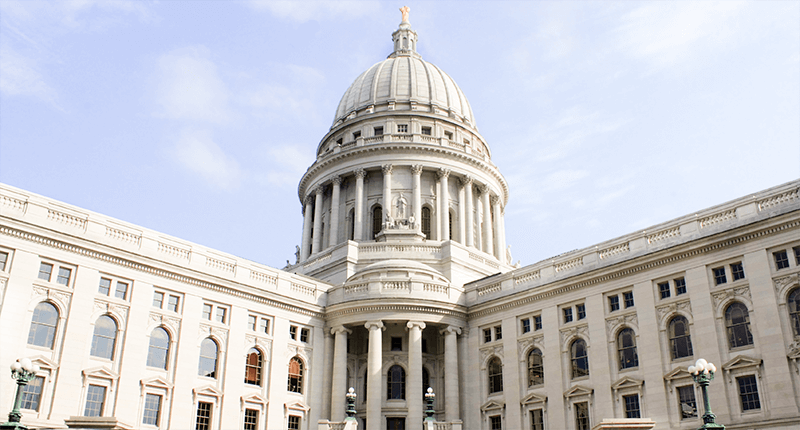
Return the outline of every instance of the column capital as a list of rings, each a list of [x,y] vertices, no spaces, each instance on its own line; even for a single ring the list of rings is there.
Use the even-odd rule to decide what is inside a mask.
[[[355,174],[356,178],[361,178],[363,179],[366,175],[366,171],[362,168],[358,168],[354,171],[354,176]]]
[[[392,172],[392,168],[393,168],[392,164],[385,164],[381,166],[382,171],[384,175],[393,173]]]
[[[365,326],[368,330],[379,329],[385,332],[386,328],[382,321],[378,320],[374,321],[369,321],[365,323]]]
[[[423,168],[423,166],[419,164],[415,165],[413,165],[410,167],[412,174],[417,175],[421,175]]]
[[[311,205],[314,201],[314,196],[310,195],[309,195],[305,197],[304,201],[304,205],[306,206]]]
[[[462,331],[460,327],[452,326],[447,326],[439,331],[439,334],[446,334],[444,335],[453,334],[458,335],[462,333]]]
[[[493,194],[490,198],[491,204],[493,205],[497,205],[500,203],[500,199],[499,196],[495,196]]]
[[[488,185],[484,184],[479,187],[479,189],[482,194],[486,194],[489,193],[490,189],[490,188]]]
[[[340,175],[336,175],[332,177],[331,180],[334,185],[341,185],[342,181],[342,177]]]
[[[324,192],[324,186],[321,184],[316,187],[315,188],[315,194],[318,195],[322,195]]]
[[[419,321],[408,321],[406,325],[407,329],[412,329],[417,328],[421,330],[425,329],[427,325],[423,322]]]
[[[467,175],[460,178],[459,179],[461,187],[466,187],[472,185],[474,178],[468,175]]]
[[[342,325],[338,325],[340,326],[335,326],[330,328],[330,331],[331,335],[335,335],[340,333],[344,333],[351,334],[352,330],[345,327]]]
[[[442,168],[440,168],[437,173],[437,176],[440,178],[447,178],[451,172],[450,169]]]

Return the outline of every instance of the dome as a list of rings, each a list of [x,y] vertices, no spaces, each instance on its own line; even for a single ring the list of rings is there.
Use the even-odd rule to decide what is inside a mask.
[[[413,111],[417,113],[427,112],[455,119],[475,127],[475,121],[469,102],[460,88],[448,74],[433,64],[423,60],[416,51],[416,34],[405,21],[393,34],[395,50],[387,59],[377,63],[357,77],[344,94],[338,106],[333,124],[335,126],[364,113],[371,113],[383,111]]]

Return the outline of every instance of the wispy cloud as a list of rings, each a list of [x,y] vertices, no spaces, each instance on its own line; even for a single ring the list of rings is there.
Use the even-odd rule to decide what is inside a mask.
[[[377,1],[309,1],[269,0],[252,0],[248,3],[256,10],[265,10],[277,17],[301,23],[309,21],[318,21],[334,19],[357,19],[377,11],[380,6]]]
[[[240,185],[244,175],[237,161],[227,155],[213,139],[211,131],[205,130],[184,129],[178,138],[172,152],[177,162],[186,169],[198,174],[213,188],[229,191],[237,189]]]
[[[8,43],[0,42],[0,78],[0,93],[10,96],[33,96],[51,105],[58,110],[63,110],[58,101],[58,94],[45,80],[36,61],[31,58],[21,55]]]

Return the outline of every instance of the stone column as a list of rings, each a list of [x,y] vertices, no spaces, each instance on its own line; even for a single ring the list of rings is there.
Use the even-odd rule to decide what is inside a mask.
[[[493,227],[496,247],[496,256],[501,263],[506,262],[504,240],[501,233],[501,209],[500,198],[497,196],[491,196],[491,202],[494,208],[494,223]]]
[[[440,235],[441,240],[444,241],[450,240],[449,211],[449,195],[448,178],[450,173],[450,169],[440,168],[438,175],[440,179],[441,186],[440,211],[441,222],[440,223],[442,231]]]
[[[501,246],[502,246],[501,250],[503,256],[505,257],[506,248],[507,248],[505,232],[504,219],[504,207],[505,206],[501,207],[501,212],[498,216],[499,220],[499,230],[498,237],[501,242]],[[514,261],[507,261],[507,264],[512,265]]]
[[[458,242],[462,244],[462,245],[466,244],[466,226],[465,222],[466,218],[465,203],[465,191],[464,182],[461,178],[459,181],[458,206],[458,221],[459,229],[458,227],[459,237]]]
[[[461,329],[453,326],[449,326],[439,332],[445,336],[445,366],[444,364],[445,376],[444,380],[445,386],[445,420],[449,422],[460,419],[459,388],[458,357],[457,335],[461,333]]]
[[[304,218],[302,242],[300,246],[301,250],[300,261],[304,261],[308,258],[309,252],[309,246],[311,242],[312,211],[312,199],[310,195],[305,198]]]
[[[441,181],[438,177],[437,179],[434,192],[435,192],[435,198],[434,202],[435,208],[432,212],[432,217],[431,221],[435,223],[435,232],[432,226],[431,231],[433,235],[433,239],[439,241],[442,237],[441,210]]]
[[[322,185],[318,185],[316,189],[316,196],[314,210],[314,219],[313,224],[314,226],[312,242],[312,254],[318,253],[321,249],[321,239],[323,235],[322,228],[322,212],[324,187]]]
[[[331,328],[331,333],[335,336],[334,345],[334,356],[332,378],[333,380],[331,394],[331,421],[340,422],[344,420],[345,416],[345,394],[347,391],[347,341],[348,334],[352,331],[342,326]]]
[[[412,186],[413,195],[412,199],[413,211],[416,222],[421,226],[421,174],[423,169],[423,165],[415,165],[411,167],[413,181]]]
[[[323,371],[323,393],[328,393],[332,391],[332,376],[334,348],[334,343],[330,328],[326,325],[324,329],[324,355],[325,359]],[[320,417],[326,419],[330,419],[331,415],[331,397],[323,395]]]
[[[483,232],[481,219],[482,211],[482,206],[481,201],[479,195],[476,195],[475,198],[474,212],[475,218],[475,241],[474,246],[479,250],[483,250]]]
[[[381,320],[376,321],[369,321],[365,325],[369,332],[368,370],[367,375],[367,393],[365,393],[367,400],[367,424],[373,428],[380,428],[383,392],[382,381],[382,332],[385,328]]]
[[[382,166],[383,178],[383,196],[382,209],[383,217],[385,220],[387,215],[391,215],[391,190],[392,192],[391,182],[392,164],[386,164]]]
[[[364,180],[366,173],[362,168],[358,168],[354,173],[356,178],[356,191],[354,213],[354,240],[359,241],[363,240],[363,227],[364,213],[363,209],[364,205]]]
[[[409,376],[407,386],[407,395],[408,415],[407,420],[410,425],[409,428],[413,428],[413,423],[420,423],[423,419],[423,390],[427,388],[422,386],[422,331],[426,326],[425,322],[413,321],[409,321],[407,324],[409,335],[409,349],[408,362]]]
[[[490,191],[488,185],[481,186],[481,188],[483,207],[483,251],[489,254],[494,254],[492,224],[491,214]]]
[[[474,247],[474,219],[473,198],[473,194],[472,190],[473,186],[473,178],[469,176],[465,176],[463,180],[465,193],[465,197],[466,227],[466,240],[465,245],[469,247]]]
[[[339,217],[340,207],[340,188],[342,180],[340,176],[337,175],[332,178],[332,196],[331,209],[329,242],[329,246],[335,246],[338,242]]]

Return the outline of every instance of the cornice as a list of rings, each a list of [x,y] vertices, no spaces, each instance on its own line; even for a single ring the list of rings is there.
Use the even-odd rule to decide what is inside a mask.
[[[375,312],[395,312],[420,313],[441,316],[447,316],[457,318],[463,320],[467,320],[467,312],[457,309],[438,307],[431,305],[420,304],[390,303],[369,303],[359,304],[352,302],[335,305],[335,307],[347,306],[340,309],[335,309],[327,312],[325,317],[329,320],[350,315]],[[383,301],[392,299],[381,299]]]
[[[239,290],[231,287],[209,282],[199,279],[156,267],[91,249],[25,231],[5,225],[0,225],[0,234],[47,246],[135,270],[171,280],[244,299],[276,307],[287,311],[318,318],[324,318],[324,312],[317,311]]]
[[[502,303],[492,305],[491,302],[480,304],[481,309],[474,312],[468,311],[468,319],[471,320],[502,311],[563,294],[589,286],[620,278],[661,266],[732,246],[761,237],[771,235],[786,230],[800,227],[800,219],[796,219],[757,231],[718,241],[710,244],[649,261],[573,283],[568,282],[576,277],[583,277],[596,271],[609,269],[608,267],[600,268],[590,272],[578,274],[573,277],[556,281],[558,283],[568,283],[568,284],[540,293],[531,295],[526,291],[519,291],[513,295],[525,295],[527,296],[514,299],[507,296],[495,300],[509,300]],[[669,252],[669,248],[657,252],[661,254]],[[634,258],[637,259],[651,257],[651,254]],[[707,238],[701,238],[687,244],[688,245]],[[721,232],[720,234],[731,233],[729,232]]]

